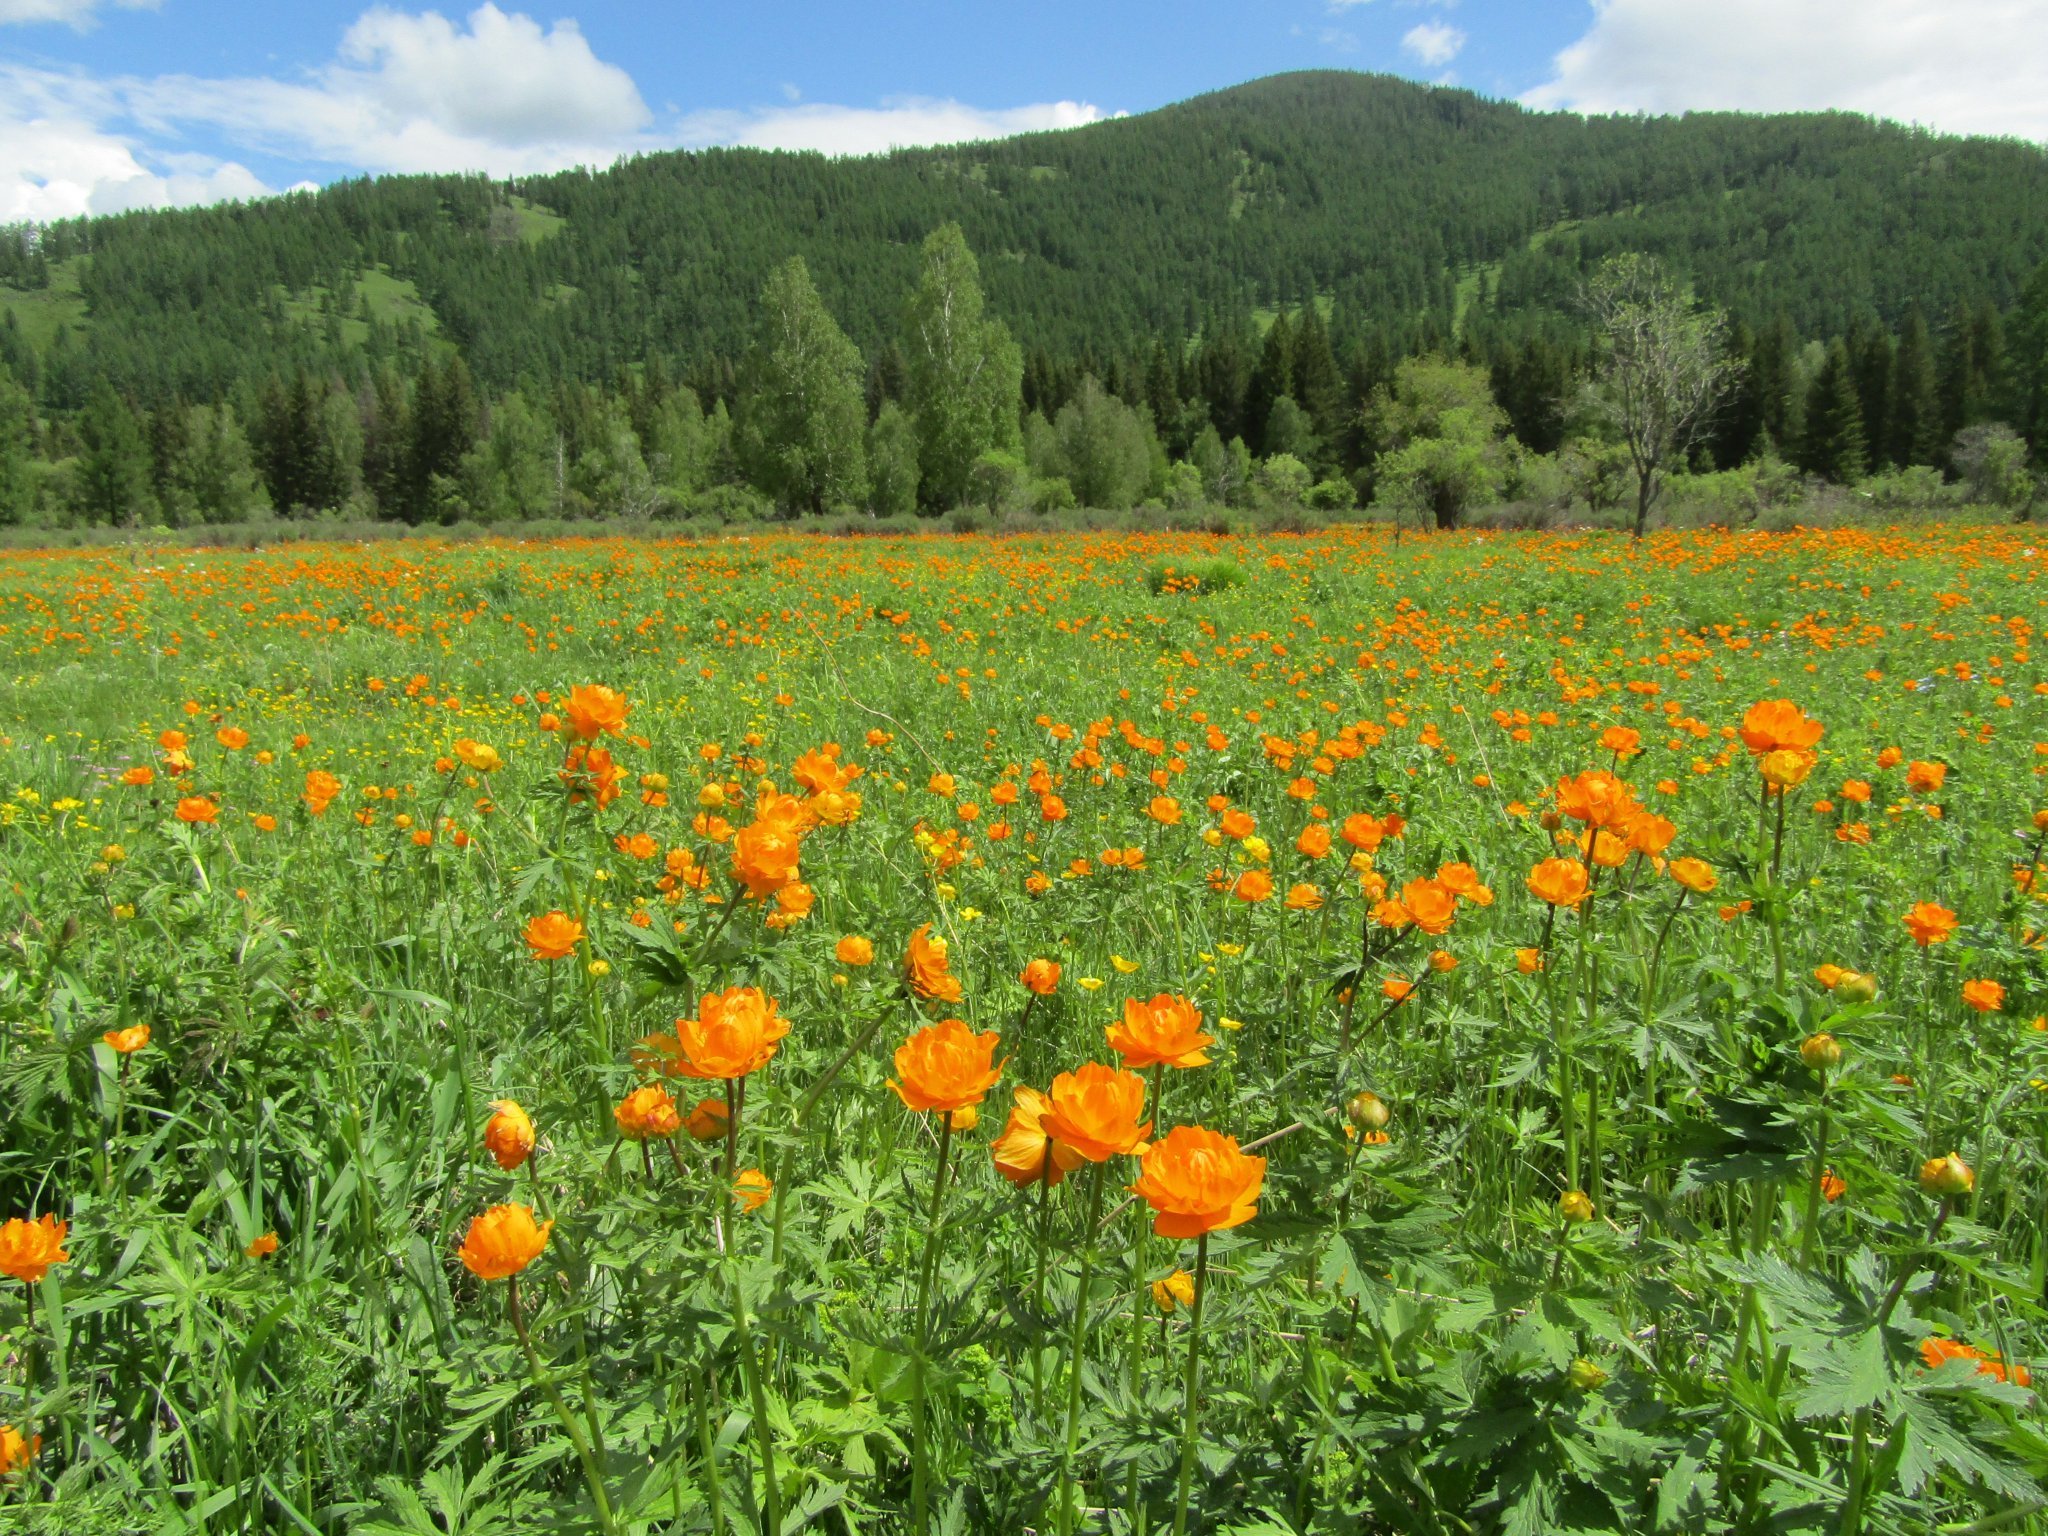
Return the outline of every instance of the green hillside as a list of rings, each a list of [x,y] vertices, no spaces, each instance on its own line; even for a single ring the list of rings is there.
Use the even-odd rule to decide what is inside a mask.
[[[136,399],[204,399],[297,365],[346,373],[438,338],[459,348],[485,390],[563,377],[602,381],[658,355],[679,376],[701,376],[742,349],[764,276],[791,253],[804,255],[829,307],[870,355],[893,333],[923,235],[956,220],[980,258],[991,305],[1027,347],[1059,360],[1137,354],[1155,337],[1187,339],[1221,316],[1247,316],[1321,296],[1339,349],[1371,329],[1397,349],[1477,308],[1516,317],[1560,303],[1588,264],[1621,247],[1656,251],[1690,275],[1700,292],[1758,327],[1781,311],[1801,337],[1840,335],[1861,315],[1895,328],[1914,301],[1932,316],[1987,304],[2005,310],[2048,251],[2048,155],[2035,145],[1951,138],[1839,114],[1578,119],[1372,75],[1320,72],[1273,77],[1129,119],[987,144],[854,159],[742,150],[655,154],[612,167],[501,183],[457,176],[365,179],[251,205],[122,215],[49,227],[33,257],[12,242],[0,261],[0,300],[39,359],[47,405],[75,408],[100,376]]]

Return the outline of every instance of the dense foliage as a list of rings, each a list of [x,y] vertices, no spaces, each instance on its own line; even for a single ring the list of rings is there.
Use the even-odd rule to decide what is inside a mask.
[[[0,967],[0,1526],[25,1533],[1023,1532],[1502,1536],[1557,1531],[1924,1533],[2038,1528],[2048,1437],[2032,1374],[2047,1353],[2048,1021],[2040,917],[2048,683],[2039,652],[2043,564],[2018,529],[1846,533],[1262,538],[480,543],[0,557],[0,875],[10,895]]]
[[[0,240],[0,520],[229,521],[261,494],[278,513],[348,506],[406,520],[632,512],[666,506],[730,517],[757,491],[784,510],[1014,498],[1045,510],[1082,489],[1028,447],[1031,414],[1052,423],[1089,380],[1148,418],[1161,451],[1133,497],[1172,502],[1169,461],[1248,496],[1253,476],[1216,468],[1233,441],[1371,497],[1377,454],[1360,409],[1403,358],[1435,353],[1482,368],[1519,444],[1544,455],[1589,432],[1574,402],[1594,359],[1579,293],[1602,260],[1626,251],[1651,253],[1729,320],[1745,382],[1717,419],[1705,453],[1724,469],[1773,451],[1805,472],[1842,481],[1915,464],[1952,469],[1956,433],[1996,422],[2038,448],[2048,407],[2048,157],[2027,143],[1956,139],[1838,114],[1581,120],[1374,76],[1320,73],[1276,77],[1131,119],[995,143],[854,160],[749,151],[682,152],[502,185],[475,177],[381,177],[253,204],[65,222]],[[793,256],[858,355],[871,425],[895,402],[919,447],[921,482],[906,499],[900,452],[879,477],[847,473],[872,444],[736,444],[729,429],[746,415],[767,285]],[[934,271],[928,236],[951,228],[974,254],[996,362],[966,394],[935,375],[906,303]],[[1122,495],[1128,475],[1091,464],[1081,478]],[[114,427],[109,395],[135,418]]]

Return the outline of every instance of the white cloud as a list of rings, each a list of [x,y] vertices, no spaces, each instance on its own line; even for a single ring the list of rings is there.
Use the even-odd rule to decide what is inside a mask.
[[[101,0],[0,0],[0,25],[48,23],[61,23],[83,31],[93,24]],[[123,9],[155,9],[160,0],[114,0]]]
[[[1440,67],[1449,63],[1461,52],[1467,40],[1466,32],[1445,23],[1432,21],[1420,24],[1410,29],[1402,38],[1402,48],[1428,67]]]
[[[2048,139],[2048,97],[2040,87],[2048,57],[2048,7],[2035,0],[1634,0],[1594,0],[1595,19],[1588,33],[1556,56],[1552,79],[1524,96],[1526,105],[1586,112],[1841,109],[1929,125],[1947,131]]]
[[[270,189],[233,155],[266,156],[369,172],[482,172],[503,176],[610,163],[623,155],[677,147],[741,145],[853,155],[1081,125],[1107,115],[1089,103],[1062,101],[991,110],[948,99],[897,97],[872,108],[791,101],[748,111],[669,112],[658,123],[627,71],[597,57],[573,20],[541,24],[486,1],[463,21],[374,7],[348,29],[333,61],[296,79],[175,75],[98,80],[57,70],[0,65],[0,219],[44,219],[130,207],[260,195]],[[225,149],[212,156],[178,152],[193,134]],[[51,4],[57,0],[0,0],[0,5]]]

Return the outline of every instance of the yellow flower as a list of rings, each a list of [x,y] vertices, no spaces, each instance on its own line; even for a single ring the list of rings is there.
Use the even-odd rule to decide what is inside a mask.
[[[1118,954],[1111,954],[1111,963],[1115,970],[1121,974],[1132,974],[1140,969],[1139,963],[1125,958]]]
[[[1226,1016],[1219,1016],[1217,1020],[1218,1025],[1226,1030],[1235,1031],[1243,1029],[1244,1025],[1242,1021]]]
[[[1216,947],[1221,954],[1230,957],[1240,956],[1244,951],[1244,945],[1238,943],[1224,942],[1219,942]]]
[[[1105,984],[1104,978],[1096,977],[1082,977],[1077,979],[1077,984],[1088,992],[1094,992],[1100,990]]]

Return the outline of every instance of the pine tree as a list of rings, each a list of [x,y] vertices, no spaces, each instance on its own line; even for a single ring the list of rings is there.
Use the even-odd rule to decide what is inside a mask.
[[[1866,445],[1854,371],[1845,342],[1838,339],[1828,348],[1824,362],[1807,389],[1804,417],[1804,434],[1797,463],[1804,469],[1837,484],[1849,484],[1862,477],[1867,467]]]
[[[1940,447],[1940,405],[1931,338],[1923,310],[1915,302],[1907,312],[1894,358],[1889,417],[1885,430],[1887,460],[1897,466],[1938,463]]]
[[[1257,364],[1250,376],[1245,409],[1245,438],[1257,453],[1264,454],[1269,415],[1276,400],[1293,394],[1295,353],[1294,328],[1284,310],[1277,314],[1266,332]]]
[[[90,522],[129,526],[138,519],[149,498],[149,458],[143,434],[133,411],[103,378],[96,386],[77,426],[81,449],[75,469],[75,498],[79,510]]]
[[[1855,381],[1860,416],[1865,428],[1869,468],[1880,469],[1888,463],[1884,425],[1891,417],[1891,387],[1894,359],[1892,340],[1883,327],[1867,316],[1859,316],[1852,324],[1846,344]]]

